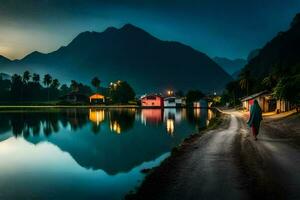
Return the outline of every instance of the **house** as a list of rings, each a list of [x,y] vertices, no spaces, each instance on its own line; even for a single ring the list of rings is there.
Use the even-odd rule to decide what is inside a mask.
[[[89,97],[89,99],[90,103],[95,104],[101,104],[105,103],[105,96],[101,94],[97,93],[92,95]]]
[[[263,112],[271,112],[276,110],[276,100],[273,96],[272,94],[267,91],[263,91],[243,98],[241,100],[243,109],[247,111],[249,111],[254,102],[254,100],[257,100]]]
[[[163,107],[163,99],[161,95],[159,94],[151,94],[147,95],[143,95],[141,98],[141,106],[144,107],[160,108]]]
[[[89,99],[87,98],[89,97],[83,94],[81,94],[77,92],[72,92],[68,94],[60,97],[59,99],[63,102],[62,103],[79,104],[83,104],[87,103]]]
[[[164,107],[182,107],[186,105],[185,100],[186,99],[178,97],[172,96],[170,97],[165,97],[164,100]]]
[[[276,112],[278,113],[290,111],[292,109],[292,105],[288,102],[290,101],[282,100],[277,100],[276,103]]]

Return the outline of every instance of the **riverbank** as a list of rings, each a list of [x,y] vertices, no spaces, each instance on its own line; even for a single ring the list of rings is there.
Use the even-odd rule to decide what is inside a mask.
[[[191,153],[195,151],[198,147],[197,143],[202,136],[207,133],[213,130],[217,130],[220,131],[228,129],[230,119],[228,115],[218,112],[216,118],[214,118],[206,129],[199,132],[199,133],[191,135],[190,137],[185,139],[180,145],[172,150],[170,157],[165,160],[157,167],[151,169],[143,170],[148,173],[143,182],[139,188],[135,191],[130,192],[124,199],[130,200],[143,199],[143,200],[152,199],[163,199],[161,195],[168,189],[170,183],[174,183],[176,176],[177,172],[181,170],[181,164],[187,159],[186,155]]]

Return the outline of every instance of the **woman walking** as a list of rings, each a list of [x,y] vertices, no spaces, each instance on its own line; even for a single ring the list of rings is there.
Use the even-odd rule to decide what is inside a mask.
[[[254,104],[251,106],[250,113],[250,117],[247,123],[252,129],[253,137],[254,135],[255,140],[257,140],[257,136],[259,133],[259,129],[262,118],[262,112],[257,100],[254,100]]]

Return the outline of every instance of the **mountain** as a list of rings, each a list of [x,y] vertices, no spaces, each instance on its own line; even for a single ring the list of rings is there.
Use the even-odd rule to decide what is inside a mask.
[[[7,80],[11,79],[11,76],[5,73],[0,73],[0,80]]]
[[[73,79],[89,84],[92,77],[97,76],[106,84],[112,81],[120,79],[126,80],[135,87],[137,93],[161,91],[171,88],[180,90],[195,89],[200,89],[204,91],[218,90],[222,90],[227,82],[233,79],[224,70],[206,55],[190,47],[178,42],[164,41],[154,37],[145,31],[130,24],[128,24],[119,29],[111,27],[102,32],[85,32],[81,33],[68,45],[48,54],[37,52],[33,52],[22,59],[14,61],[8,65],[0,65],[0,71],[11,73],[21,73],[25,70],[41,73],[49,73],[63,82],[67,82]]]
[[[2,65],[7,64],[11,62],[11,60],[9,60],[9,59],[5,57],[0,55],[0,65]]]
[[[247,63],[248,62],[244,59],[234,59],[234,60],[223,57],[214,57],[213,60],[225,70],[228,74],[232,75],[236,72],[241,70]]]
[[[261,49],[255,49],[253,50],[249,53],[249,54],[247,58],[247,61],[250,62],[250,60],[251,60],[256,57],[259,53]]]
[[[296,74],[300,74],[300,17],[300,13],[296,15],[291,25],[290,29],[284,32],[281,32],[269,42],[260,50],[258,55],[249,61],[249,64],[245,65],[245,69],[250,71],[251,75],[257,79],[262,79],[267,76],[272,72],[276,71],[280,71],[282,75],[282,73]]]

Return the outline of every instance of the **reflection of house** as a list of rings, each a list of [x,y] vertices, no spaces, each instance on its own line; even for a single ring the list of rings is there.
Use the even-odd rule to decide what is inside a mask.
[[[162,122],[163,120],[163,110],[161,109],[142,109],[141,112],[141,120],[143,124],[148,124],[146,123],[154,124],[158,124]]]
[[[183,117],[185,116],[181,116],[185,114],[184,112],[187,110],[183,109],[169,108],[165,108],[167,109],[164,109],[163,116],[163,120],[166,121],[166,120],[171,118],[175,120],[175,122],[180,122],[182,121],[182,117]]]
[[[168,97],[164,98],[164,107],[180,107],[185,106],[185,99],[178,97],[171,96],[173,97]]]
[[[172,137],[174,134],[175,124],[174,119],[167,119],[166,124],[167,131]]]
[[[105,96],[102,95],[98,93],[95,94],[89,97],[90,103],[97,104],[105,103]]]
[[[75,92],[72,92],[68,94],[60,97],[59,99],[63,101],[63,102],[70,103],[87,103],[88,101],[88,97],[86,95]]]
[[[199,101],[193,102],[193,107],[196,108],[207,108],[211,106],[211,102],[210,102],[206,99],[200,99]]]
[[[103,120],[104,122],[105,116],[105,111],[103,110],[96,110],[90,109],[89,112],[89,119],[93,122],[95,122],[98,126]]]
[[[249,111],[251,106],[254,102],[254,100],[257,100],[263,112],[271,112],[276,110],[276,101],[271,94],[267,91],[263,91],[249,96],[242,99],[241,100],[243,108],[244,109],[247,111]]]
[[[145,95],[141,97],[141,106],[144,107],[163,107],[163,99],[161,95],[157,94],[151,94],[149,95]]]

